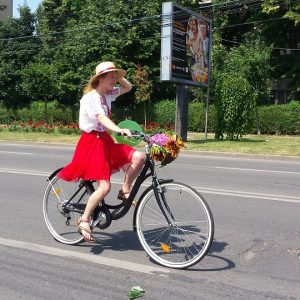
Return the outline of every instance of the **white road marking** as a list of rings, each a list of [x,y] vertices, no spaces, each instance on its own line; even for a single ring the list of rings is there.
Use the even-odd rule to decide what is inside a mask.
[[[196,186],[191,186],[195,189],[201,193],[206,194],[212,194],[228,196],[248,198],[259,199],[284,202],[296,203],[300,204],[300,197],[289,196],[274,194],[256,193],[252,192],[248,192],[232,190],[218,189],[204,187]],[[24,175],[38,176],[47,177],[50,175],[50,172],[39,172],[28,170],[24,170],[10,169],[0,168],[0,173],[8,173]],[[113,179],[110,181],[114,184],[122,184],[123,180]],[[143,187],[147,187],[151,184],[149,181],[142,184]]]
[[[109,258],[97,255],[88,254],[80,252],[73,251],[50,247],[38,244],[8,239],[0,238],[0,245],[2,245],[35,252],[57,256],[83,260],[98,264],[105,265],[111,267],[119,268],[136,272],[148,274],[158,276],[167,277],[171,270],[165,268],[154,266],[156,265],[151,266],[137,263]]]
[[[29,141],[25,141],[20,143],[7,143],[6,141],[0,140],[0,145],[3,144],[4,144],[4,146],[23,147],[33,147],[51,149],[62,149],[75,148],[76,144],[64,144],[44,142],[30,143]]]
[[[196,190],[204,194],[206,193],[209,194],[214,194],[228,196],[232,196],[248,198],[261,199],[275,201],[286,202],[295,203],[299,203],[300,205],[300,198],[298,197],[281,195],[273,194],[258,193],[229,190],[217,189],[213,189],[202,187],[194,187]]]
[[[14,169],[12,169],[0,168],[0,173],[6,173],[19,174],[26,175],[39,176],[43,176],[47,177],[51,174],[48,172],[40,172],[28,170]]]
[[[256,169],[239,168],[229,167],[215,167],[213,168],[219,169],[223,169],[243,171],[261,172],[276,173],[283,174],[300,175],[300,172],[281,171],[273,170]]]
[[[12,154],[25,155],[32,155],[35,153],[20,152],[5,151],[0,151],[0,153],[8,154]]]

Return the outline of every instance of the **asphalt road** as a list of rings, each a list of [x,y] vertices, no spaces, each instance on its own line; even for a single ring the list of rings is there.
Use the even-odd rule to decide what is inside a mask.
[[[131,227],[133,211],[104,231],[95,232],[97,241],[94,245],[86,244],[75,246],[68,246],[56,242],[45,227],[42,214],[42,200],[47,177],[53,170],[64,165],[71,159],[74,146],[0,142],[0,185],[1,223],[0,246],[1,255],[0,288],[0,299],[76,299],[80,298],[107,299],[127,299],[127,293],[132,286],[141,285],[145,290],[144,299],[300,299],[300,225],[299,221],[300,203],[300,159],[224,156],[184,153],[170,166],[158,170],[158,175],[163,178],[172,178],[191,185],[203,194],[211,208],[215,221],[215,238],[209,253],[203,260],[189,270],[172,270],[158,266],[148,259]],[[113,177],[113,187],[110,197],[115,197],[123,175],[119,173]]]

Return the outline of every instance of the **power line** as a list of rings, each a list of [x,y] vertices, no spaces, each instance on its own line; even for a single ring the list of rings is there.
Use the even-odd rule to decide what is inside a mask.
[[[94,29],[100,29],[103,27],[107,27],[113,25],[110,23],[106,23],[108,24],[99,25],[95,25],[88,27],[76,29],[72,29],[63,31],[59,31],[51,32],[44,34],[38,34],[30,36],[24,36],[9,38],[4,39],[0,39],[0,41],[20,40],[24,39],[41,37],[54,35],[65,34],[83,31]],[[162,16],[162,14],[159,15],[147,16],[135,19],[129,21],[125,21],[113,24],[116,25],[120,25],[134,23],[140,23],[140,22],[145,20],[157,18]]]
[[[135,38],[127,39],[132,41],[139,40],[159,40],[165,38],[170,38],[170,35],[162,36],[157,35],[159,36],[152,36],[141,38]],[[38,49],[41,45],[34,45],[37,49],[33,50],[34,49],[19,49],[7,51],[4,51],[5,54],[8,54],[22,51],[23,52],[38,52]],[[271,47],[272,50],[276,50],[295,51],[300,51],[300,49],[292,48],[275,47]],[[65,46],[69,48],[79,48],[77,47],[83,44],[78,41],[72,44],[68,43]],[[242,45],[243,43],[226,39],[221,39],[222,41],[238,45]],[[98,41],[95,41],[95,43],[90,44],[90,47],[98,45],[100,49],[103,43],[105,45],[103,41],[101,45]]]
[[[85,31],[93,29],[100,29],[103,27],[111,26],[111,24],[105,24],[98,26],[94,26],[77,29],[55,32],[51,32],[44,34],[38,34],[30,36],[15,37],[13,38],[0,39],[0,41],[4,42],[5,41],[12,41],[23,40],[31,38],[37,38],[62,34],[67,34],[77,32]],[[277,18],[260,20],[235,24],[228,25],[224,26],[224,28],[228,28],[233,27],[246,25],[259,23],[272,21],[284,19],[290,19],[287,17],[280,17],[282,18]],[[165,23],[160,26],[170,26],[171,22],[169,23]],[[130,22],[130,23],[135,22],[138,20],[142,20],[140,19],[136,19],[131,21]],[[162,15],[160,16],[164,16],[166,15]],[[214,28],[217,29],[217,27]],[[121,24],[123,23],[118,23]]]
[[[218,8],[219,11],[223,11],[230,10],[230,11],[234,8],[242,8],[245,10],[252,6],[260,6],[263,2],[263,0],[252,0],[244,1],[238,0],[234,0],[232,1],[228,1],[221,3],[215,3],[205,4],[200,5],[197,9],[202,10],[211,10],[216,11],[215,8]],[[286,4],[286,0],[278,0],[278,1],[273,4],[276,5]],[[289,0],[289,3],[297,2],[300,0]]]
[[[1,39],[0,40],[1,41],[21,40],[26,39],[37,38],[47,36],[53,36],[63,34],[67,34],[77,32],[85,31],[95,29],[99,29],[104,28],[112,24],[103,24],[101,25],[94,25],[87,27],[82,28],[72,29],[61,31],[54,31],[46,33],[37,34],[29,36],[24,36]],[[214,4],[209,4],[198,7],[202,9],[209,8],[216,8],[220,9],[222,8],[231,9],[236,6],[247,6],[247,9],[253,5],[261,4],[262,0],[247,1],[242,3],[238,0],[230,1]],[[114,25],[133,24],[139,23],[142,21],[161,17],[171,21],[172,19],[172,14],[157,14],[159,15],[147,16],[142,17],[117,23]],[[227,27],[231,27],[244,25],[253,23],[258,22],[264,22],[264,20],[260,21],[256,21],[245,23],[236,24],[224,26]],[[290,0],[290,3],[296,2],[300,0]],[[278,3],[284,3],[284,0],[279,0]],[[173,15],[176,14],[181,12],[174,12]]]
[[[278,18],[266,19],[254,21],[241,23],[233,24],[224,26],[223,28],[228,28],[233,27],[246,25],[253,24],[261,23],[266,22],[272,21],[285,19],[289,19],[289,17],[282,17]]]
[[[35,38],[54,35],[63,34],[73,33],[85,31],[93,29],[100,29],[103,27],[110,26],[113,24],[109,24],[95,25],[87,27],[80,28],[69,30],[63,31],[51,32],[43,34],[38,34],[30,36],[17,37],[4,39],[0,39],[1,42],[17,41],[22,39]],[[116,23],[117,25],[126,24],[139,24],[143,20],[151,19],[161,17],[163,21],[171,21],[169,22],[164,22],[162,26],[170,26],[172,19],[172,14],[160,14],[161,15],[148,16],[118,23]],[[224,28],[227,28],[252,24],[271,21],[285,19],[288,17],[282,17],[280,18],[268,19],[241,23],[224,26]],[[136,39],[132,38],[131,40],[139,40],[144,39],[142,40],[153,39],[158,39],[159,37],[140,37]],[[240,1],[233,1],[229,2],[221,3],[224,5],[229,3],[232,5]],[[10,50],[10,52],[14,52],[21,51],[19,48],[15,50]],[[261,1],[257,1],[251,2],[252,5]],[[42,47],[42,45],[35,45],[35,47]],[[24,49],[25,52],[30,50]],[[220,4],[216,4],[216,6],[220,6]],[[287,49],[286,47],[281,49]],[[81,38],[83,37],[78,37]]]
[[[274,47],[270,47],[271,50],[279,50],[294,51],[300,51],[300,49],[294,48],[286,48]],[[223,39],[220,40],[230,43],[240,45],[244,44],[243,43],[229,40],[221,38]]]

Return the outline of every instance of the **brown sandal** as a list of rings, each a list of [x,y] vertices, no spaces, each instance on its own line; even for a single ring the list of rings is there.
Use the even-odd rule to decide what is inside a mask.
[[[127,201],[129,196],[130,192],[124,192],[122,189],[120,190],[119,191],[117,198],[118,199],[122,201]],[[136,206],[137,202],[138,201],[134,200],[132,202],[132,206]],[[125,196],[128,195],[128,197]]]
[[[122,201],[127,201],[128,197],[124,196],[127,195],[129,196],[130,192],[124,192],[122,189],[120,190],[119,191],[117,198],[118,199]]]
[[[95,242],[95,238],[93,237],[92,232],[91,230],[80,225],[82,223],[88,223],[89,227],[90,226],[90,222],[88,221],[83,221],[81,217],[75,222],[78,229],[79,233],[83,236],[84,240],[90,242]],[[84,236],[83,231],[89,234],[89,238]]]

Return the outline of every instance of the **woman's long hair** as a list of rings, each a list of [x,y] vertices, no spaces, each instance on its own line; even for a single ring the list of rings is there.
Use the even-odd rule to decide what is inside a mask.
[[[91,77],[87,85],[84,87],[83,92],[84,95],[89,92],[97,88],[99,83],[99,80],[101,76],[96,77],[94,76],[92,77]]]

